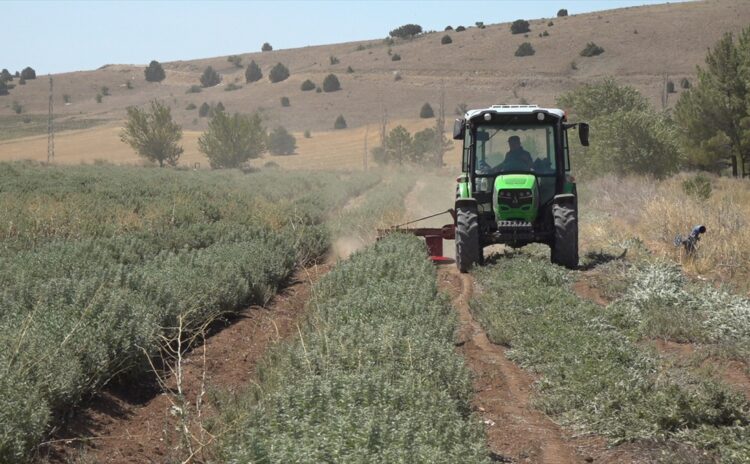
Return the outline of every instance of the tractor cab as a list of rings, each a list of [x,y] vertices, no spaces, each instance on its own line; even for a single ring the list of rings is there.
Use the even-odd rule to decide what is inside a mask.
[[[548,244],[552,251],[552,261],[570,267],[577,267],[578,255],[576,186],[571,175],[568,138],[569,129],[577,129],[581,144],[588,146],[588,124],[568,124],[563,110],[532,105],[494,105],[488,108],[468,111],[462,119],[455,120],[453,139],[463,140],[462,172],[456,190],[456,258],[459,269],[464,273],[475,263],[482,261],[482,249],[486,246],[499,243],[517,247],[536,242]]]

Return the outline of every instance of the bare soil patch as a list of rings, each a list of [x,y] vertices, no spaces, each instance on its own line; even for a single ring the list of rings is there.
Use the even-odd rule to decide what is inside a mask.
[[[163,463],[174,459],[185,460],[189,455],[182,441],[184,436],[174,401],[178,385],[174,375],[164,379],[168,392],[161,391],[153,379],[137,385],[121,385],[109,387],[76,412],[65,428],[58,432],[40,453],[43,461],[55,463],[69,462],[82,456],[88,461],[103,463]],[[208,400],[210,390],[237,391],[254,381],[256,364],[271,345],[296,333],[298,320],[303,313],[311,292],[311,286],[330,270],[333,264],[322,264],[297,271],[288,287],[278,294],[267,307],[249,307],[227,325],[185,356],[182,361],[182,379],[180,383],[182,394],[189,406],[190,422],[188,426],[195,441],[193,448],[200,448],[200,443],[209,444],[214,439],[200,427],[216,413]],[[201,404],[200,410],[196,409],[196,404]]]

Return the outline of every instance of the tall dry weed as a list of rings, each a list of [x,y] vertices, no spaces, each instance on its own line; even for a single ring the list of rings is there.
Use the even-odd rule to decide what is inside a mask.
[[[726,178],[710,177],[711,192],[708,198],[686,192],[682,183],[695,177],[690,174],[681,174],[663,181],[641,177],[628,177],[620,178],[609,176],[592,181],[581,187],[581,244],[584,249],[594,250],[610,246],[621,246],[634,237],[639,238],[655,254],[680,262],[688,273],[723,283],[729,283],[744,293],[750,289],[750,182]],[[705,225],[707,229],[694,256],[687,256],[683,248],[674,246],[674,239],[678,233],[684,236],[697,224]]]

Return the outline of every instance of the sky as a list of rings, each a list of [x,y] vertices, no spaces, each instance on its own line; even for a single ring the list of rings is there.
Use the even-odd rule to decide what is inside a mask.
[[[665,0],[506,0],[484,1],[290,1],[283,1],[19,1],[4,1],[0,6],[5,40],[0,52],[0,69],[6,68],[13,72],[30,65],[39,75],[97,68],[105,64],[146,64],[152,60],[163,62],[194,59],[259,51],[265,41],[277,49],[385,38],[390,30],[407,23],[419,24],[426,30],[443,30],[446,26],[473,25],[477,20],[489,24],[525,19],[552,18],[561,7],[572,14],[649,4],[665,3]]]

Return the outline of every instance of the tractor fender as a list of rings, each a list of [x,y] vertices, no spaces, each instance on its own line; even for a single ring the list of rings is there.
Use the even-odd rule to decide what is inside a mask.
[[[474,198],[457,198],[455,204],[455,209],[468,207],[469,208],[477,208],[477,200]]]
[[[567,193],[565,194],[559,194],[554,196],[553,203],[556,204],[571,204],[571,205],[575,204],[576,200],[576,195],[571,193]]]

